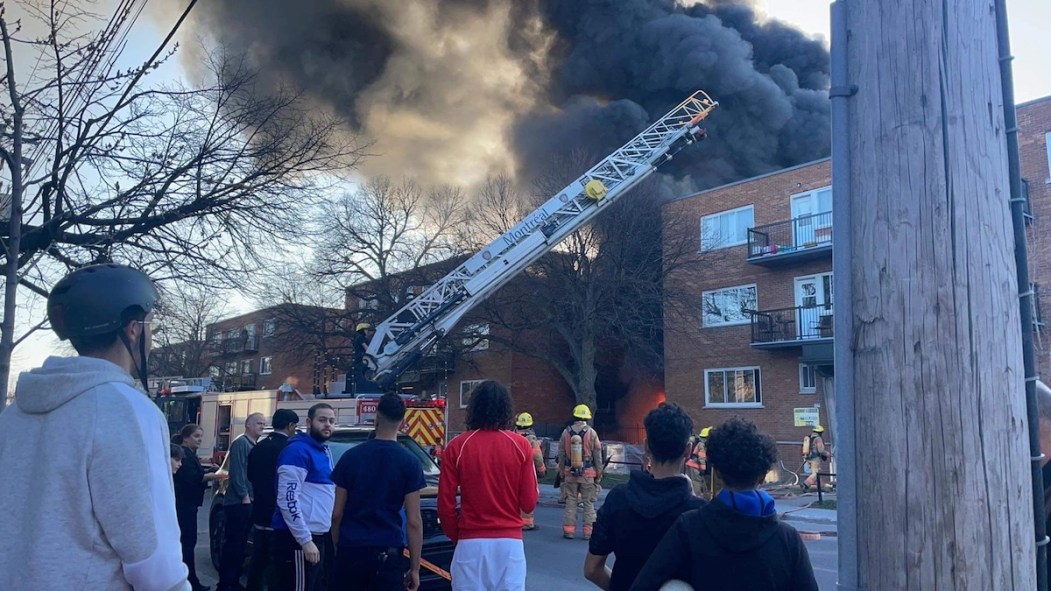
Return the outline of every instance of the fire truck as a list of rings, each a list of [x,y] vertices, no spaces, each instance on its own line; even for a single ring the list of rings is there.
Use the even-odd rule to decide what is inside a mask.
[[[269,418],[277,408],[293,408],[305,419],[307,407],[322,400],[336,408],[338,424],[366,424],[375,413],[375,402],[382,392],[392,389],[398,377],[426,355],[469,312],[531,264],[535,262],[668,161],[682,149],[706,136],[700,124],[718,104],[702,91],[696,92],[638,135],[583,174],[515,225],[378,325],[365,353],[366,375],[355,378],[353,392],[332,395],[324,399],[299,396],[297,401],[272,391],[223,393],[199,392],[198,421],[206,430],[202,454],[223,455],[250,412],[261,412]],[[422,401],[410,399],[404,430],[426,448],[438,451],[445,443],[445,401]],[[183,414],[189,416],[190,404],[182,407]]]

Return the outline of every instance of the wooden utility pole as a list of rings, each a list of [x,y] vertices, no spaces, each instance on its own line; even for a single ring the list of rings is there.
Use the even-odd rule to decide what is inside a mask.
[[[1018,296],[1008,198],[1008,168],[994,14],[990,0],[899,0],[848,0],[846,6],[848,78],[858,91],[849,99],[844,133],[849,171],[851,309],[836,312],[851,314],[852,346],[854,408],[856,483],[857,587],[869,590],[978,590],[1035,589],[1034,545]]]

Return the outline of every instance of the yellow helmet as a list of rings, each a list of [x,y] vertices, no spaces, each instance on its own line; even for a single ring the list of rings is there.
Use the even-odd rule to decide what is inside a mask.
[[[518,416],[515,425],[519,427],[525,428],[533,426],[533,419],[530,413],[524,412]]]
[[[372,324],[365,322],[361,322],[356,325],[355,329],[356,333],[358,331],[367,330],[372,328]]]
[[[705,438],[709,437],[712,427],[705,427],[700,431],[699,435],[701,438]]]
[[[823,433],[825,430],[823,426],[819,425],[815,425],[812,430],[814,432],[819,433]]]
[[[573,413],[573,417],[580,420],[592,420],[592,414],[589,408],[586,404],[579,404],[574,408]]]

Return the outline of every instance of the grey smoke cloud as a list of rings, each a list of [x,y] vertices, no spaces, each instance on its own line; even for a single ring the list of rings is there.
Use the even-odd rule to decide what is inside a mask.
[[[373,142],[365,173],[413,176],[425,183],[472,184],[493,172],[514,170],[524,179],[540,173],[551,158],[577,148],[601,155],[615,148],[695,90],[704,89],[722,104],[708,125],[712,141],[683,153],[668,171],[678,186],[710,186],[825,156],[829,151],[828,56],[822,44],[779,22],[760,22],[750,2],[647,0],[237,0],[213,0],[199,5],[197,29],[235,51],[244,52],[262,69],[264,87],[292,86],[301,89],[319,106],[346,117],[350,133],[363,134]]]

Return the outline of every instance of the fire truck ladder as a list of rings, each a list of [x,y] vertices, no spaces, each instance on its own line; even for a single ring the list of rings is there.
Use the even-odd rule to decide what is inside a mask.
[[[420,358],[468,312],[523,270],[653,172],[682,148],[704,137],[704,130],[697,125],[718,105],[704,91],[697,91],[659,120],[585,173],[506,232],[377,326],[364,359],[372,371],[375,383],[385,390],[406,370]]]

